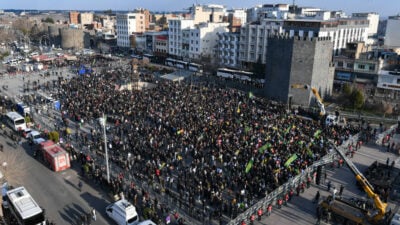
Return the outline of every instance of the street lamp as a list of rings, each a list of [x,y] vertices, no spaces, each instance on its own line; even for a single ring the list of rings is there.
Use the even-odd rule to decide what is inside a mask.
[[[106,117],[104,113],[103,116],[100,121],[101,125],[103,125],[104,142],[105,151],[106,157],[105,155],[106,161],[106,167],[107,179],[108,185],[110,182],[110,173],[109,169],[108,154],[107,142],[106,129]]]
[[[6,179],[7,177],[7,173],[6,175],[7,169],[8,164],[5,160],[2,164],[4,174],[3,174]]]

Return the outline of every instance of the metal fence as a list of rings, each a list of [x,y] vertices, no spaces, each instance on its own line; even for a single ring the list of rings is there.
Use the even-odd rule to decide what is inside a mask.
[[[242,221],[249,221],[250,215],[257,215],[257,210],[261,208],[264,209],[270,204],[274,206],[277,202],[278,198],[283,198],[283,195],[291,189],[296,188],[301,182],[306,181],[309,176],[311,176],[315,169],[319,166],[328,164],[333,162],[338,159],[338,155],[336,151],[333,151],[323,157],[319,160],[313,163],[313,165],[309,167],[302,173],[291,179],[287,182],[279,187],[262,199],[232,220],[227,225],[236,225],[241,224]],[[359,136],[358,134],[347,140],[340,146],[338,148],[343,151],[344,147],[345,147],[350,143],[355,143]],[[334,144],[331,142],[332,146]]]

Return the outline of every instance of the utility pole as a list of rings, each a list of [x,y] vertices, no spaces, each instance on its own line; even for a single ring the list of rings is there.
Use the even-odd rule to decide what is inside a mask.
[[[106,117],[104,113],[103,114],[103,127],[104,139],[104,143],[106,158],[105,156],[106,160],[106,165],[107,181],[109,185],[110,182],[110,173],[109,169],[108,154],[107,142],[106,129]]]

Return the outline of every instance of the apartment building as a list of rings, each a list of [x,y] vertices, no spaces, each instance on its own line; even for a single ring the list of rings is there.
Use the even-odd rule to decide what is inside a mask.
[[[94,15],[92,14],[94,13],[80,13],[79,16],[79,21],[81,25],[87,25],[92,24]]]
[[[124,14],[117,14],[116,18],[117,40],[117,46],[122,47],[132,47],[131,40],[132,40],[131,36],[136,33],[141,33],[145,32],[145,18],[144,14],[138,13],[128,13]]]
[[[199,59],[202,57],[207,57],[214,58],[215,56],[214,52],[216,47],[218,43],[218,32],[228,32],[228,23],[200,23],[193,28],[189,30],[189,46],[188,44],[189,49],[188,54],[189,58],[194,59]]]
[[[267,38],[270,34],[275,35],[277,34],[291,37],[295,36],[313,38],[311,37],[330,37],[330,39],[333,43],[333,53],[336,55],[340,53],[341,49],[345,48],[348,42],[361,41],[366,41],[368,36],[366,32],[368,27],[368,20],[364,18],[330,18],[331,12],[318,11],[313,19],[296,18],[286,19],[264,19],[258,22],[249,23],[241,27],[240,46],[240,53],[239,58],[242,63],[242,66],[247,67],[251,64],[257,62],[259,58],[260,58],[263,65],[266,61],[265,57],[267,49]]]
[[[169,43],[168,45],[169,49],[168,53],[175,56],[180,57],[186,56],[188,53],[188,48],[187,44],[188,40],[188,30],[183,36],[182,31],[187,30],[194,28],[195,23],[193,19],[189,19],[175,18],[177,19],[172,19],[168,20],[169,27],[168,32],[168,39]],[[182,40],[186,38],[185,42]]]
[[[377,36],[379,21],[379,14],[370,12],[372,13],[353,13],[352,16],[354,18],[363,18],[367,19],[369,24],[366,30],[367,36],[366,44],[371,45],[376,43],[377,41]]]
[[[197,24],[205,22],[212,22],[214,23],[223,22],[223,18],[225,14],[226,10],[224,6],[223,5],[209,4],[207,5],[193,5],[190,9],[191,18],[193,18],[195,24]]]
[[[398,15],[396,16],[390,16],[387,21],[386,31],[385,36],[385,40],[384,42],[385,46],[392,48],[400,48],[400,16]]]
[[[218,62],[221,67],[237,67],[239,64],[239,47],[240,33],[224,32],[219,32],[218,34],[217,32],[218,38],[218,45],[217,50],[218,58]]]
[[[79,14],[81,13],[74,11],[70,11],[69,14],[69,18],[70,24],[79,24]]]

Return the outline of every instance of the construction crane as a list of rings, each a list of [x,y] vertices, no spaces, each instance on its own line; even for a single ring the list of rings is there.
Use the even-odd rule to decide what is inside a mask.
[[[324,200],[318,206],[329,211],[333,214],[333,218],[343,224],[375,225],[382,225],[389,224],[388,221],[393,217],[393,213],[388,208],[387,203],[382,202],[378,194],[376,194],[373,187],[369,182],[353,163],[353,162],[348,159],[341,149],[334,146],[335,149],[346,164],[354,174],[356,179],[359,183],[368,196],[373,200],[374,204],[374,209],[370,210],[360,207],[345,199],[339,198],[340,199],[335,199],[331,196]]]
[[[292,84],[291,87],[293,89],[301,89],[310,90],[313,94],[317,100],[317,103],[320,109],[320,116],[324,116],[326,114],[325,107],[319,94],[316,88],[309,86],[311,85],[303,84]]]

